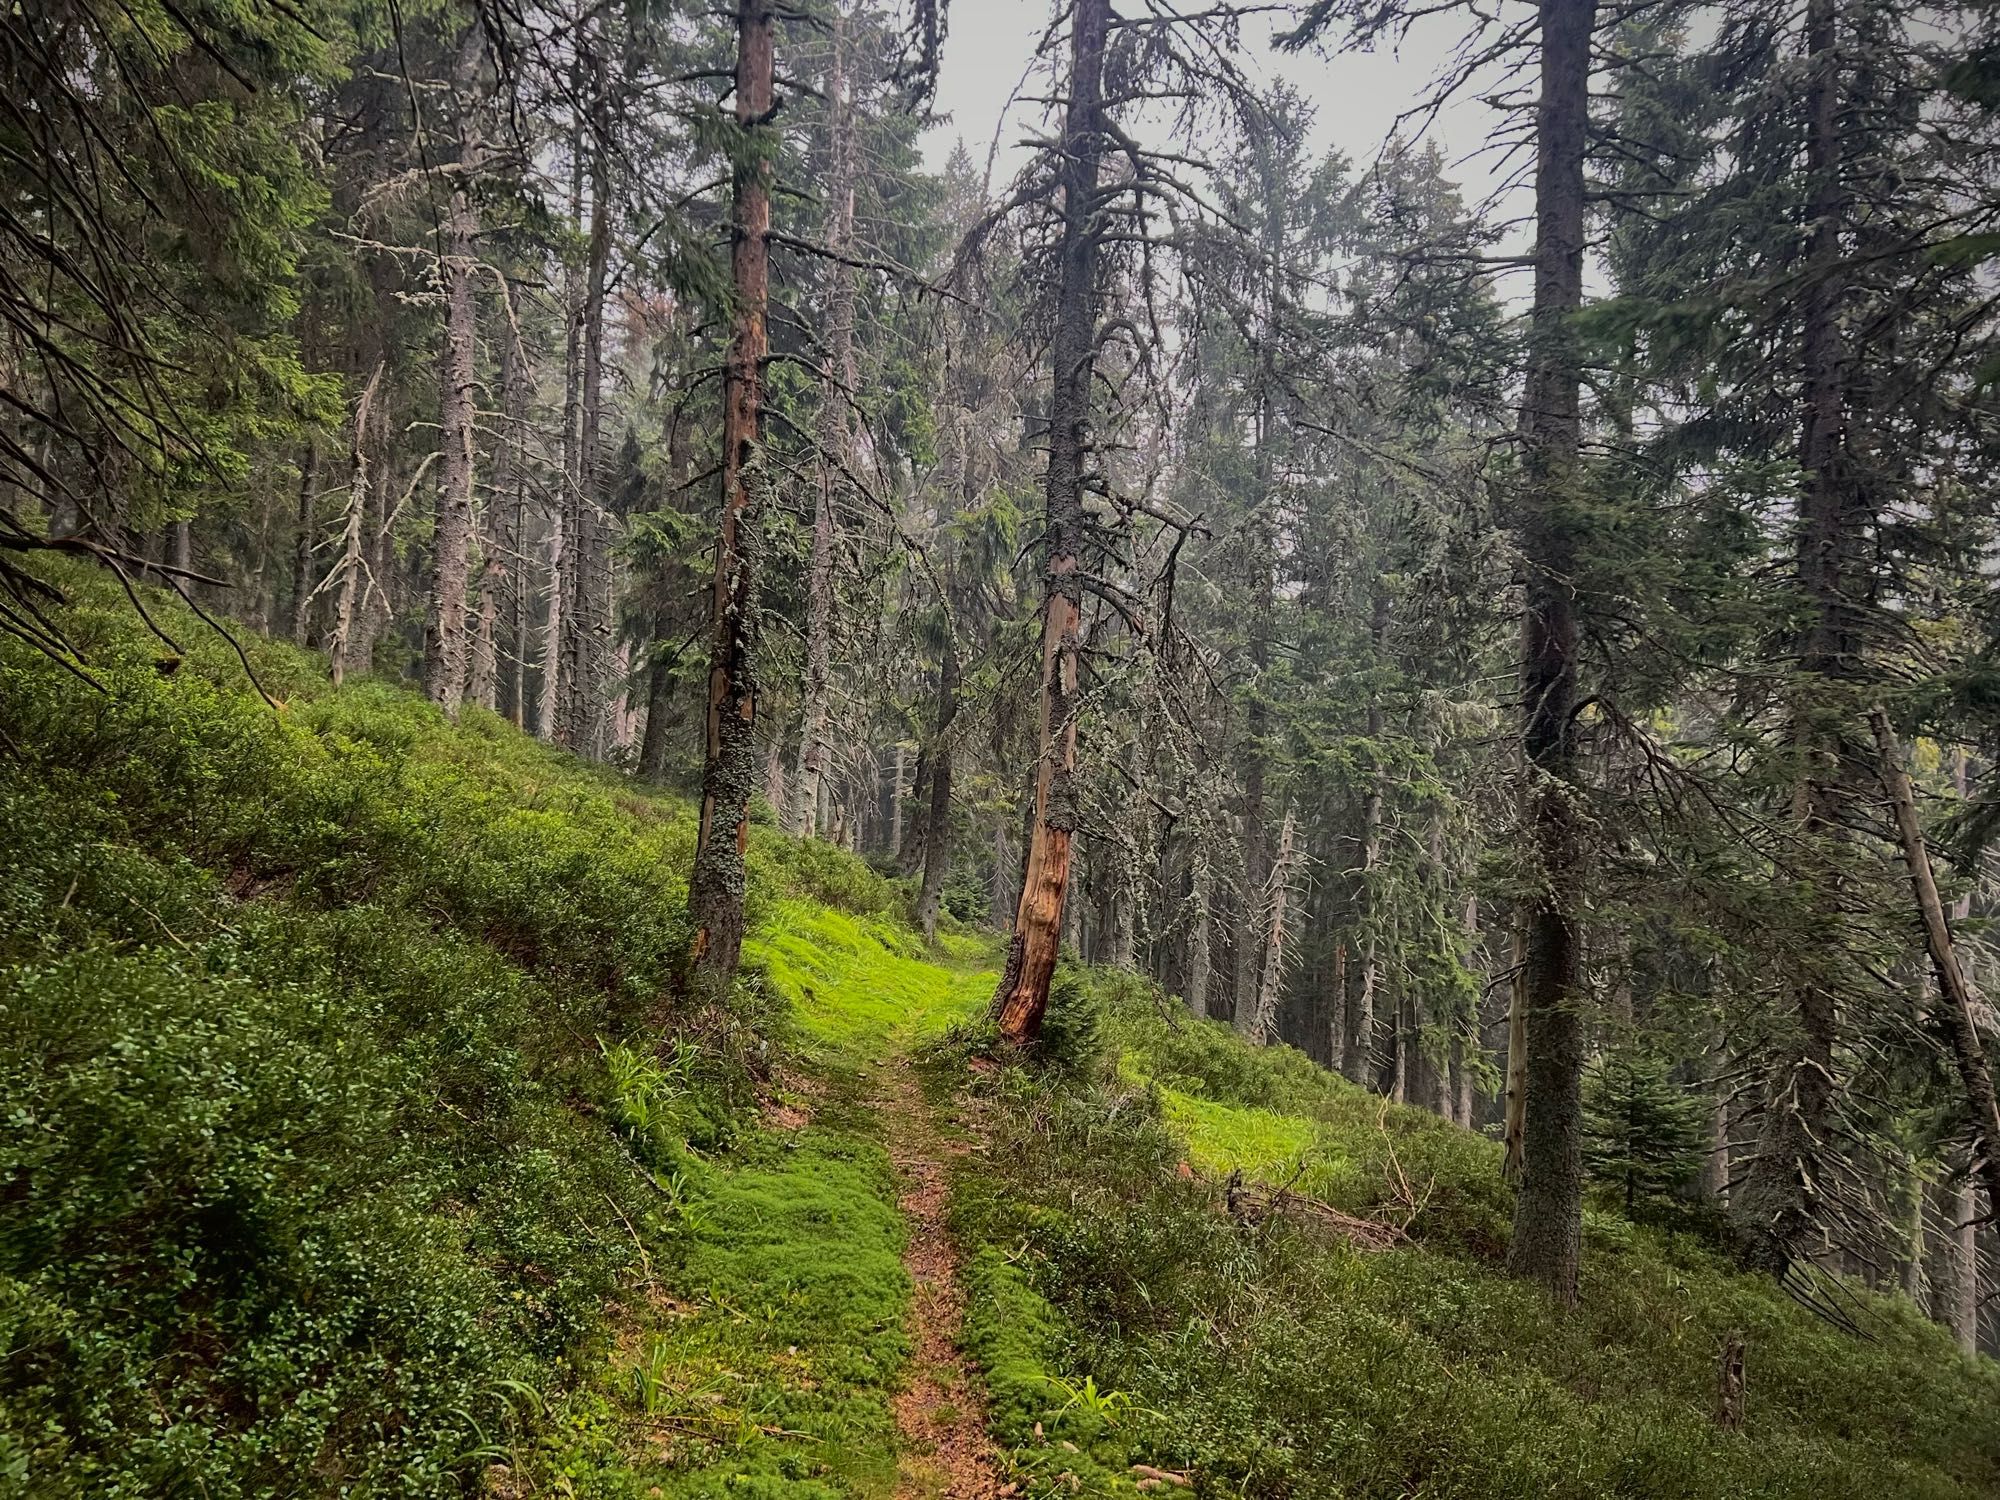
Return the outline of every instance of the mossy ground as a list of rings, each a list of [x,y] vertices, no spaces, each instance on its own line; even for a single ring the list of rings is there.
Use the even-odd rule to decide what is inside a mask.
[[[908,929],[885,917],[837,911],[806,899],[775,902],[745,948],[753,983],[787,1007],[795,1072],[775,1114],[807,1123],[753,1127],[730,1152],[705,1161],[684,1251],[629,1311],[597,1398],[580,1404],[568,1434],[538,1464],[585,1496],[885,1496],[897,1486],[899,1436],[890,1403],[911,1348],[905,1324],[910,1296],[898,1178],[882,1142],[882,1120],[866,1106],[872,1069],[907,1066],[909,1048],[974,1015],[991,992],[990,946],[959,937],[932,963]]]
[[[1200,1494],[1291,1497],[1972,1497],[2000,1493],[2000,1381],[1896,1298],[1853,1294],[1861,1339],[1822,1324],[1693,1234],[1664,1234],[1592,1202],[1582,1310],[1565,1317],[1499,1271],[1512,1205],[1491,1143],[1354,1089],[1283,1048],[1255,1049],[1108,975],[1064,983],[1038,1062],[967,1070],[994,954],[970,937],[928,953],[901,921],[908,891],[834,849],[752,832],[750,969],[730,1008],[683,1014],[669,1000],[694,823],[683,804],[534,744],[489,714],[450,725],[408,691],[365,681],[334,690],[308,655],[258,643],[251,655],[280,712],[248,693],[232,654],[170,609],[188,650],[170,654],[136,628],[118,591],[79,573],[65,619],[104,691],[0,641],[0,1333],[0,1495],[465,1494],[603,1496],[882,1496],[898,1483],[893,1393],[908,1355],[904,1225],[874,1103],[876,1070],[922,1053],[925,1090],[970,1136],[951,1173],[969,1349],[986,1375],[988,1420],[1031,1500],[1136,1489],[1135,1461],[1190,1474]],[[1407,1247],[1369,1255],[1295,1220],[1233,1221],[1215,1179],[1236,1170],[1408,1228]],[[1749,1413],[1741,1435],[1710,1422],[1717,1348],[1733,1332],[1749,1345]]]

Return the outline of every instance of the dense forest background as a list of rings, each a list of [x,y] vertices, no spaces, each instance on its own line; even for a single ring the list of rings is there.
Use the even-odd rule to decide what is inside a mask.
[[[1024,99],[1045,107],[1019,175],[1002,181],[982,144],[927,173],[918,150],[945,12],[840,0],[579,4],[36,0],[0,14],[0,628],[89,678],[36,553],[85,554],[132,588],[168,586],[223,630],[280,636],[327,653],[334,675],[413,678],[448,716],[494,713],[560,747],[702,798],[691,984],[735,972],[749,820],[845,846],[906,883],[923,934],[988,927],[1013,934],[999,1015],[1019,1041],[1035,1036],[1058,951],[1140,974],[1256,1043],[1286,1042],[1356,1083],[1504,1139],[1518,1181],[1514,1269],[1574,1299],[1585,1176],[1619,1184],[1629,1208],[1726,1219],[1743,1255],[1839,1320],[1828,1270],[1903,1289],[1970,1349],[1996,1347],[1991,1080],[1991,786],[2000,755],[1996,612],[2000,39],[1984,6],[1833,0],[1778,6],[1548,0],[1475,17],[1435,87],[1488,100],[1511,191],[1470,202],[1414,114],[1372,160],[1314,153],[1310,122],[1341,104],[1257,81],[1269,21],[1222,6],[1072,0],[1051,16]],[[1277,47],[1390,46],[1420,8],[1319,0],[1279,19]]]

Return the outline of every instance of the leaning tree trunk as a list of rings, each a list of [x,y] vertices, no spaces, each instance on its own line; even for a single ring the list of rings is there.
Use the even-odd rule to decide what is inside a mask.
[[[1989,1202],[2000,1206],[2000,1105],[1977,1022],[1978,1005],[1957,954],[1948,916],[1939,895],[1908,777],[1903,769],[1899,747],[1885,710],[1875,707],[1870,716],[1879,757],[1879,768],[1890,802],[1942,1002],[1933,1015],[1958,1071],[1966,1109],[1976,1134],[1973,1146],[1974,1169],[1986,1186]]]
[[[426,695],[454,718],[466,691],[468,671],[466,626],[473,508],[475,434],[474,359],[477,328],[476,287],[479,270],[475,246],[479,218],[471,195],[471,178],[479,157],[468,97],[478,65],[479,33],[475,26],[462,43],[456,78],[461,95],[460,147],[443,229],[440,265],[445,288],[446,314],[441,364],[440,419],[442,457],[424,674]]]
[[[820,481],[815,498],[808,590],[808,614],[800,750],[790,820],[793,832],[802,838],[813,834],[828,755],[827,737],[830,715],[832,639],[836,612],[834,573],[838,542],[839,500],[852,459],[852,425],[849,408],[856,379],[854,352],[856,290],[854,270],[837,258],[832,263],[827,325],[827,378],[822,382],[817,427]],[[827,240],[836,257],[852,259],[854,246],[855,196],[854,144],[847,85],[845,17],[837,9],[833,21],[831,77],[828,92],[828,202],[833,212]]]
[[[691,968],[696,981],[713,990],[727,989],[737,970],[744,931],[745,855],[747,849],[749,802],[760,778],[754,737],[759,623],[757,527],[762,476],[758,473],[763,361],[768,347],[766,323],[772,148],[768,126],[774,91],[773,25],[768,0],[739,0],[734,120],[740,134],[732,208],[733,338],[724,370],[721,515],[711,596],[711,647],[700,824],[689,895]]]
[[[1560,1304],[1574,1304],[1578,1291],[1582,1195],[1581,1085],[1584,1051],[1577,928],[1582,851],[1576,806],[1578,761],[1575,725],[1579,631],[1574,593],[1574,516],[1579,481],[1581,356],[1574,318],[1582,304],[1585,203],[1584,171],[1595,0],[1540,0],[1540,92],[1537,114],[1535,281],[1521,427],[1525,466],[1521,535],[1527,581],[1522,677],[1523,737],[1527,777],[1524,814],[1537,883],[1528,903],[1522,991],[1526,1054],[1524,1150],[1509,1258],[1510,1271],[1542,1285]]]
[[[1842,741],[1847,727],[1829,714],[1831,684],[1850,675],[1854,663],[1849,627],[1855,600],[1854,556],[1862,542],[1843,453],[1846,424],[1839,277],[1843,216],[1837,0],[1809,0],[1805,43],[1811,70],[1805,168],[1810,187],[1807,283],[1802,304],[1800,371],[1803,413],[1798,454],[1803,477],[1794,570],[1811,618],[1801,645],[1791,737],[1803,769],[1793,807],[1802,847],[1794,862],[1806,864],[1822,905],[1842,885],[1842,860],[1826,850],[1842,838]],[[1834,987],[1809,954],[1794,964],[1787,986],[1795,1033],[1770,1068],[1759,1144],[1741,1193],[1741,1211],[1752,1261],[1778,1274],[1803,1252],[1825,1215],[1823,1146],[1832,1127],[1838,1021]]]
[[[1082,579],[1080,571],[1086,521],[1083,499],[1098,318],[1096,270],[1101,233],[1096,200],[1105,145],[1103,83],[1110,0],[1076,0],[1072,23],[1072,72],[1060,155],[1063,225],[1054,338],[1046,490],[1046,572],[1035,781],[1027,865],[1005,968],[995,996],[994,1011],[1003,1038],[1021,1045],[1038,1036],[1058,955],[1078,810],[1075,804],[1076,724]]]

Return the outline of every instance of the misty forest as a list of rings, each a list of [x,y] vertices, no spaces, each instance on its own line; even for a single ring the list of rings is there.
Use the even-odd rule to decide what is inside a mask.
[[[0,7],[0,1496],[935,1500],[1980,1497],[2000,1494],[2000,1015],[2000,401],[2000,11],[1968,0],[706,0],[9,0]]]

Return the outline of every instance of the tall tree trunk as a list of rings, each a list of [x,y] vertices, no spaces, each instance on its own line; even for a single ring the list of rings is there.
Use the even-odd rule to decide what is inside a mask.
[[[953,784],[953,753],[949,735],[958,711],[959,664],[956,640],[948,636],[944,644],[938,687],[937,715],[926,756],[931,776],[926,820],[922,835],[923,857],[918,920],[927,942],[935,939],[942,889],[951,861],[950,825]]]
[[[1505,1082],[1503,1136],[1503,1177],[1510,1182],[1519,1182],[1523,1166],[1528,1083],[1527,1067],[1526,988],[1527,975],[1525,926],[1517,926],[1512,943],[1513,967],[1509,990],[1507,1067]]]
[[[387,364],[379,361],[357,401],[350,458],[349,494],[343,524],[341,551],[336,567],[340,578],[328,644],[333,682],[337,687],[359,659],[365,668],[366,658],[355,650],[361,615],[367,611],[369,567],[366,554],[365,535],[371,488],[368,433],[373,408]]]
[[[606,680],[611,628],[606,591],[610,574],[608,508],[605,503],[602,440],[605,306],[614,215],[608,166],[609,96],[601,33],[592,38],[589,167],[591,221],[586,254],[584,298],[580,312],[581,367],[578,391],[578,423],[568,496],[566,596],[557,738],[576,752],[594,759],[604,754],[607,724]]]
[[[1841,837],[1839,778],[1844,726],[1828,723],[1828,688],[1854,667],[1849,631],[1854,552],[1859,539],[1844,455],[1846,422],[1838,276],[1844,203],[1841,174],[1838,0],[1808,0],[1805,43],[1810,73],[1805,170],[1810,187],[1806,285],[1802,301],[1800,372],[1803,413],[1798,451],[1803,478],[1796,543],[1796,579],[1811,618],[1801,647],[1791,737],[1802,768],[1793,811],[1813,881],[1833,893],[1841,885],[1841,861],[1824,848]],[[1794,964],[1789,983],[1794,1035],[1775,1060],[1767,1083],[1763,1126],[1739,1205],[1753,1261],[1777,1273],[1806,1250],[1822,1219],[1822,1143],[1828,1138],[1836,1092],[1834,1073],[1838,1020],[1834,988],[1809,961]]]
[[[479,62],[482,34],[475,24],[461,42],[455,82],[459,96],[459,152],[444,223],[440,262],[447,303],[441,364],[440,435],[442,454],[424,674],[426,695],[454,718],[466,691],[468,671],[466,626],[473,510],[475,434],[474,361],[477,326],[476,286],[479,273],[475,241],[479,225],[470,182],[480,160],[471,97]]]
[[[316,526],[316,498],[314,490],[317,474],[317,444],[309,439],[301,462],[291,601],[291,639],[296,645],[307,645],[310,633],[314,587],[312,576],[312,556]]]
[[[1272,866],[1267,901],[1270,917],[1263,947],[1263,968],[1254,1004],[1254,1020],[1247,1036],[1259,1046],[1270,1040],[1282,993],[1285,947],[1288,936],[1286,916],[1295,855],[1295,814],[1288,809],[1282,824],[1276,856]]]
[[[735,117],[742,144],[733,176],[732,253],[734,335],[724,370],[722,508],[711,597],[711,647],[700,824],[688,905],[694,931],[689,955],[696,980],[720,992],[734,980],[744,933],[744,894],[749,802],[758,781],[755,722],[760,621],[757,532],[763,477],[759,452],[763,361],[767,351],[768,242],[773,147],[768,126],[774,91],[773,25],[768,0],[738,0]]]
[[[1378,987],[1377,940],[1374,924],[1378,916],[1375,889],[1380,858],[1382,819],[1386,781],[1383,771],[1375,771],[1362,810],[1361,909],[1365,926],[1361,941],[1361,971],[1353,1008],[1346,1029],[1346,1050],[1341,1071],[1351,1082],[1372,1088],[1375,1082],[1376,999]],[[1373,742],[1383,728],[1380,707],[1371,702],[1367,716],[1368,735]]]
[[[513,493],[518,482],[517,401],[522,378],[519,342],[512,325],[512,312],[503,296],[503,310],[510,324],[500,346],[501,431],[494,445],[491,484],[486,501],[479,507],[480,562],[477,587],[477,626],[471,641],[470,697],[483,708],[496,712],[501,702],[501,620],[510,570],[510,553],[515,546],[508,534]]]
[[[1191,911],[1184,999],[1189,1011],[1198,1019],[1207,1019],[1209,1012],[1208,998],[1212,967],[1211,943],[1212,939],[1214,878],[1206,845],[1197,837],[1191,881]]]
[[[809,579],[806,660],[800,748],[791,820],[793,832],[801,837],[812,835],[827,760],[832,646],[836,607],[834,577],[838,543],[840,498],[852,460],[852,423],[849,408],[856,381],[854,350],[856,289],[853,269],[837,260],[828,267],[831,280],[827,324],[827,377],[822,383],[817,426],[820,481],[815,497]],[[833,19],[831,74],[828,93],[828,244],[837,256],[853,258],[856,189],[853,132],[846,74],[846,15],[838,6]]]
[[[1944,1320],[1963,1354],[1977,1353],[1980,1302],[1977,1228],[1979,1220],[1973,1183],[1969,1175],[1959,1178],[1945,1198],[1948,1236],[1945,1247],[1948,1273],[1940,1290],[1943,1300]]]
[[[530,592],[526,567],[528,470],[526,440],[531,401],[530,371],[511,304],[508,309],[509,329],[502,375],[502,401],[505,430],[501,450],[507,457],[508,484],[495,486],[494,504],[507,507],[503,566],[507,580],[511,643],[504,675],[508,685],[506,713],[516,728],[526,727],[527,661],[530,648]]]
[[[1059,949],[1078,809],[1075,804],[1076,725],[1082,581],[1079,575],[1086,523],[1083,488],[1090,424],[1098,319],[1096,267],[1102,230],[1096,197],[1105,146],[1103,81],[1110,0],[1075,0],[1072,16],[1072,66],[1059,169],[1063,218],[1058,295],[1051,358],[1052,385],[1046,491],[1046,571],[1033,819],[1027,866],[1008,955],[993,1007],[1002,1037],[1019,1045],[1038,1037]]]
[[[579,466],[579,412],[581,387],[585,278],[574,264],[566,268],[564,287],[564,384],[561,416],[559,501],[552,513],[548,539],[547,588],[542,645],[542,670],[536,717],[536,735],[545,740],[567,740],[566,706],[573,702],[573,687],[569,682],[574,652],[567,637],[574,628],[571,603],[576,587],[573,575],[580,552],[577,535],[581,493]],[[570,222],[581,221],[585,174],[584,121],[579,111],[573,121],[569,192]],[[573,82],[580,93],[584,82],[580,66]]]
[[[535,733],[541,740],[552,741],[556,738],[563,661],[564,607],[568,569],[567,505],[561,505],[551,513],[547,544],[546,592],[542,633],[541,672],[535,715]]]
[[[1262,316],[1259,334],[1255,442],[1256,494],[1247,534],[1250,557],[1250,595],[1248,655],[1251,667],[1243,749],[1243,806],[1244,898],[1235,947],[1235,1017],[1238,1031],[1260,1031],[1267,1022],[1256,1017],[1262,979],[1265,920],[1262,899],[1271,871],[1265,824],[1266,739],[1270,731],[1266,676],[1274,616],[1276,504],[1275,482],[1276,339],[1281,300],[1285,242],[1283,185],[1277,179],[1273,143],[1260,132],[1257,142],[1264,198]]]
[[[1578,674],[1578,622],[1573,588],[1579,452],[1581,357],[1574,318],[1582,303],[1585,200],[1584,171],[1595,0],[1540,0],[1540,94],[1537,113],[1535,281],[1522,421],[1525,456],[1522,539],[1528,576],[1522,677],[1523,741],[1528,773],[1525,812],[1538,883],[1528,909],[1523,997],[1526,1040],[1526,1131],[1508,1267],[1568,1306],[1577,1298],[1581,1231],[1581,1082],[1584,1042],[1576,926],[1582,857],[1575,802],[1578,757],[1574,721]]]

